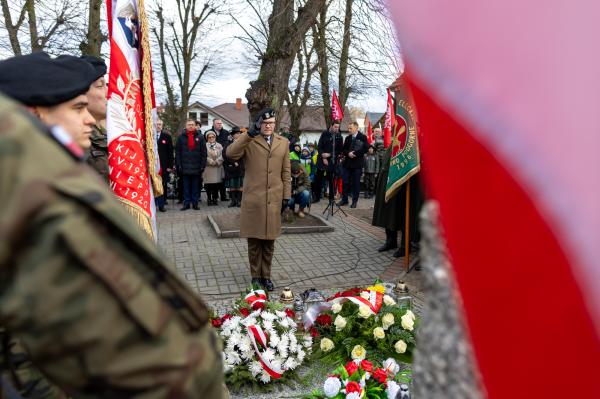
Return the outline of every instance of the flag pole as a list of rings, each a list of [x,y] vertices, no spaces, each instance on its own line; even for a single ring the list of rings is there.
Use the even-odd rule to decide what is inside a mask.
[[[404,269],[407,273],[409,269],[410,258],[409,260],[410,254],[410,234],[409,230],[410,222],[409,217],[410,219],[410,179],[408,179],[406,183],[406,197],[405,220],[405,228],[404,232],[405,250],[405,254]]]

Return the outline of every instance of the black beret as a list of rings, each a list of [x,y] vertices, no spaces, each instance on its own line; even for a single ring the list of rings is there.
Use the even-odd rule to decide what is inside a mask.
[[[96,71],[96,80],[102,77],[106,74],[107,70],[106,64],[105,64],[104,60],[98,57],[92,56],[81,56],[80,58],[86,61],[94,67]]]
[[[43,52],[39,52],[26,55],[13,57],[0,62],[0,92],[28,106],[54,106],[65,102],[87,92],[90,86],[96,79],[96,70],[87,62],[77,57],[65,55],[54,58]]]
[[[263,108],[265,109],[261,110],[258,116],[261,117],[262,117],[263,120],[266,119],[274,118],[276,115],[275,116],[275,111],[271,108]]]
[[[240,133],[241,131],[240,127],[236,126],[234,126],[231,131],[231,134]]]

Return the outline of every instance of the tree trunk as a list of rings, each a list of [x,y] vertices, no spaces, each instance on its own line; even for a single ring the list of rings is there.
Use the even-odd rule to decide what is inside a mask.
[[[1,6],[4,19],[4,24],[6,28],[11,46],[13,52],[15,56],[22,54],[21,46],[18,37],[18,33],[21,26],[24,20],[27,9],[24,5],[21,11],[18,20],[13,24],[9,6],[7,0],[1,0]]]
[[[100,0],[89,0],[89,13],[87,34],[84,42],[81,43],[80,48],[83,55],[88,55],[100,57],[101,53],[101,46],[105,38],[100,28],[101,16],[101,7],[104,1]]]
[[[294,0],[274,0],[272,13],[269,19],[269,36],[265,53],[262,60],[258,79],[250,83],[250,87],[246,93],[250,115],[249,125],[255,119],[260,110],[269,106],[279,113],[287,94],[289,79],[295,56],[299,49],[307,31],[314,22],[319,10],[326,0],[308,0],[304,7],[298,9],[297,17],[294,21]]]
[[[26,0],[25,8],[26,6],[27,11],[29,26],[29,32],[30,36],[31,48],[32,53],[34,52],[38,52],[43,50],[43,46],[41,45],[39,35],[38,37],[37,23],[34,0]]]
[[[340,59],[340,63],[338,79],[339,95],[340,107],[344,110],[347,101],[351,90],[347,86],[347,76],[349,53],[351,38],[351,31],[352,10],[353,0],[346,0],[346,5],[344,23],[343,39]]]
[[[323,110],[327,127],[331,125],[332,119],[331,100],[329,92],[329,70],[327,50],[326,32],[327,24],[327,5],[323,4],[320,10],[318,22],[313,29],[314,47],[316,48],[318,60],[318,68],[321,85],[321,91],[323,102]]]

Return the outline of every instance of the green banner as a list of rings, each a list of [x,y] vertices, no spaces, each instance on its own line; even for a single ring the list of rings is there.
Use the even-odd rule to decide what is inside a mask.
[[[420,168],[420,160],[416,122],[417,118],[415,109],[413,105],[406,87],[402,87],[402,89],[396,93],[396,113],[392,133],[392,148],[389,171],[386,189],[385,201],[387,202],[409,178],[419,172]]]

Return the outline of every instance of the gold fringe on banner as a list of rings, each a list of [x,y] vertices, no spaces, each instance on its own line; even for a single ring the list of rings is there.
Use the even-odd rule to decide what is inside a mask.
[[[151,218],[148,217],[147,213],[136,205],[120,197],[116,198],[123,204],[125,209],[133,218],[136,222],[140,229],[146,233],[153,241],[156,241],[156,238]]]
[[[151,81],[152,77],[148,22],[145,10],[144,0],[138,0],[138,10],[141,33],[141,46],[143,54],[141,67],[142,69],[144,109],[146,135],[145,140],[148,172],[152,182],[155,196],[159,196],[163,195],[163,188],[161,176],[159,176],[156,167],[157,156],[155,152],[154,141],[154,125],[152,115],[152,90]]]

